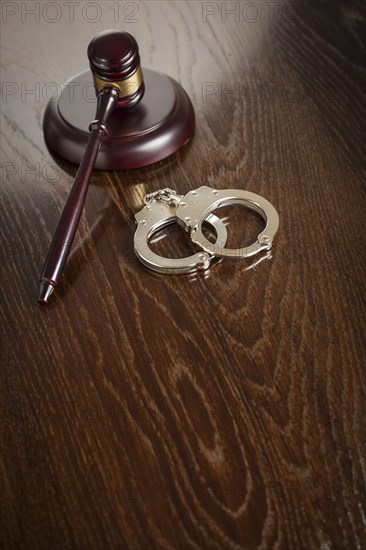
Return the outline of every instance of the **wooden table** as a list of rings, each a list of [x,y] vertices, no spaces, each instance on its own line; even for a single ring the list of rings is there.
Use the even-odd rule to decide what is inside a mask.
[[[108,0],[93,3],[2,2],[2,293],[3,345],[2,378],[2,471],[3,539],[7,548],[55,549],[236,548],[350,549],[365,546],[365,230],[365,157],[364,153],[365,89],[365,50],[361,43],[365,12],[361,2],[113,2]],[[73,252],[59,288],[48,307],[37,306],[37,281],[54,230],[77,167],[52,157],[43,140],[42,119],[48,99],[69,77],[87,68],[86,48],[93,35],[106,28],[121,28],[132,33],[139,42],[143,65],[166,72],[181,82],[193,101],[197,119],[196,136],[183,150],[161,163],[139,170],[115,173],[95,172]],[[271,254],[255,266],[247,262],[224,263],[196,276],[159,276],[147,271],[133,255],[134,216],[145,193],[170,185],[182,193],[204,184],[222,189],[241,188],[263,195],[278,209],[281,226]],[[230,246],[252,242],[262,223],[244,209],[234,207],[220,212],[227,217]],[[181,256],[194,249],[179,229],[170,229],[152,246],[160,253]]]

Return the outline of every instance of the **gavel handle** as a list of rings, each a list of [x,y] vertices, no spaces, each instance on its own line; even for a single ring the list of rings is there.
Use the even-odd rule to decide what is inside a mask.
[[[119,95],[117,90],[113,88],[105,88],[98,96],[96,119],[89,127],[90,133],[87,147],[80,165],[53,237],[40,279],[38,302],[46,304],[58,283],[67,260],[79,222],[85,201],[90,179],[103,137],[107,132],[106,124],[117,103]]]

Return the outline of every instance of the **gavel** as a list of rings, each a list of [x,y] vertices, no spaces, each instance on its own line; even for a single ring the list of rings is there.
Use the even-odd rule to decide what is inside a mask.
[[[95,120],[91,121],[89,128],[89,136],[86,149],[53,237],[40,279],[38,302],[46,303],[54,291],[59,281],[68,257],[83,209],[91,177],[103,137],[108,134],[108,120],[115,109],[131,109],[140,102],[144,94],[145,89],[137,42],[129,33],[117,31],[105,31],[96,36],[88,46],[88,56],[97,96],[97,106]]]

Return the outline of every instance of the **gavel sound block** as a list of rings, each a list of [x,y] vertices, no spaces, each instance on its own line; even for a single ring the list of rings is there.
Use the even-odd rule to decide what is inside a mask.
[[[38,302],[46,304],[58,283],[67,260],[82,212],[91,175],[93,169],[114,170],[137,168],[159,161],[172,154],[188,141],[194,132],[195,120],[193,107],[184,89],[173,79],[161,73],[148,69],[141,69],[138,46],[134,38],[128,33],[116,31],[105,31],[94,38],[87,49],[91,69],[71,79],[64,88],[58,101],[50,101],[45,112],[43,128],[47,145],[64,158],[80,165],[50,246],[40,280]]]

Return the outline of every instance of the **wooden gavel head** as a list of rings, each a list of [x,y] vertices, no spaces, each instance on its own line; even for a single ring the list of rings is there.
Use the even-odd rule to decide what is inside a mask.
[[[142,99],[145,90],[142,72],[140,64],[139,48],[137,43],[133,36],[126,32],[112,30],[108,30],[97,35],[90,43],[88,49],[88,56],[97,94],[107,87],[114,87],[119,93],[118,107],[133,107]]]

